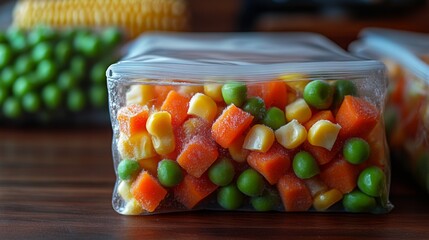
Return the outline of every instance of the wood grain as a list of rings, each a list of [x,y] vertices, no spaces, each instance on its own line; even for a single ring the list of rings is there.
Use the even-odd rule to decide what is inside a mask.
[[[102,129],[18,130],[0,129],[0,239],[135,239],[139,238],[160,239],[216,239],[221,237],[239,239],[260,238],[298,239],[427,239],[429,235],[429,212],[428,197],[420,192],[408,181],[401,180],[402,176],[393,175],[392,194],[391,199],[395,207],[391,213],[383,215],[337,213],[265,213],[201,211],[133,217],[119,215],[111,207],[111,195],[115,179],[111,154],[111,129]]]

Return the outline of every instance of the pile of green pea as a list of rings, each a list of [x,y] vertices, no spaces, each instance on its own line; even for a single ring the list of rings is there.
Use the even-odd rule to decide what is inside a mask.
[[[108,28],[101,30],[93,30],[86,28],[55,29],[45,26],[39,26],[29,31],[12,27],[0,32],[0,118],[7,121],[26,120],[52,120],[59,116],[64,117],[87,110],[104,109],[107,105],[107,91],[105,77],[105,72],[109,65],[117,60],[117,50],[122,41],[122,35],[118,28]]]

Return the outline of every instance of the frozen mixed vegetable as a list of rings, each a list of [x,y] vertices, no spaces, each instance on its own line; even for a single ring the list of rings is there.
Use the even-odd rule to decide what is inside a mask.
[[[384,149],[383,119],[380,110],[363,96],[359,95],[358,89],[352,80],[318,80],[300,78],[299,80],[274,80],[270,82],[246,83],[235,81],[220,83],[207,83],[203,86],[134,84],[130,86],[125,97],[125,103],[117,112],[115,118],[118,123],[119,135],[116,144],[120,159],[116,169],[119,179],[117,193],[125,204],[117,210],[124,214],[143,214],[204,208],[233,210],[238,209],[252,209],[258,211],[319,211],[382,212],[388,209],[388,184],[389,172],[387,155],[378,153]]]

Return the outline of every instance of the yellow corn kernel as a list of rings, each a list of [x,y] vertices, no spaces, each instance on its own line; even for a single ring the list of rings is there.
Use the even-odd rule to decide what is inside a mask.
[[[138,201],[134,198],[133,198],[129,200],[125,206],[122,212],[122,214],[127,215],[138,215],[142,213],[143,211],[143,209]]]
[[[132,104],[149,105],[149,103],[155,99],[155,95],[154,86],[150,85],[132,85],[129,90],[126,94],[126,103],[127,105]]]
[[[282,77],[279,78],[286,82],[289,87],[297,92],[302,93],[305,87],[310,81],[307,75],[297,73],[296,74],[292,74],[280,76]]]
[[[291,74],[286,74],[279,77],[281,80],[285,81],[288,87],[288,93],[287,98],[288,96],[288,102],[292,102],[303,95],[300,93],[304,92],[305,85],[306,86],[310,81],[308,78],[308,76],[300,73],[289,73]]]
[[[200,126],[201,124],[199,119],[197,118],[189,118],[189,119],[185,121],[182,125],[182,128],[186,137],[192,137],[198,134],[198,131],[200,131]]]
[[[118,186],[117,191],[120,196],[126,201],[128,201],[133,198],[133,196],[130,191],[130,182],[126,181],[121,181],[119,185]]]
[[[147,171],[154,176],[156,176],[157,172],[157,168],[158,164],[161,159],[161,157],[157,155],[157,156],[150,158],[137,160],[141,168]]]
[[[111,1],[63,0],[59,1],[45,0],[18,0],[13,13],[13,25],[22,28],[30,29],[38,25],[42,24],[59,28],[67,26],[74,27],[94,27],[117,26],[124,30],[130,38],[136,37],[143,32],[152,30],[165,31],[185,31],[189,29],[189,9],[187,1],[183,0],[120,0]]]
[[[290,122],[276,130],[275,132],[275,136],[278,142],[284,147],[288,149],[293,149],[297,147],[303,143],[306,140],[307,136],[307,131],[304,126],[301,125],[298,121],[294,119]]]
[[[196,93],[191,99],[189,103],[188,114],[200,117],[204,119],[209,122],[212,122],[216,116],[218,111],[216,103],[214,102],[212,98],[201,93]]]
[[[288,82],[286,83],[293,82],[298,82],[299,80],[308,79],[308,78],[305,74],[299,73],[288,73],[290,74],[286,74],[279,76],[279,79]]]
[[[184,96],[188,96],[188,97],[192,96],[197,93],[202,93],[204,90],[203,86],[180,86],[178,90],[178,94],[179,93]]]
[[[151,114],[148,119],[146,123],[146,128],[151,136],[153,145],[155,150],[158,154],[163,155],[171,153],[175,148],[175,139],[172,125],[171,120],[171,115],[166,111],[160,111]]]
[[[336,140],[341,127],[339,124],[335,124],[327,120],[319,120],[309,129],[308,134],[308,142],[313,145],[322,147],[330,151],[332,148]]]
[[[312,115],[312,112],[309,106],[302,97],[287,105],[285,109],[285,113],[287,121],[289,122],[295,119],[302,124],[303,123],[304,123],[310,119]]]
[[[296,96],[302,96],[303,91],[305,87],[309,82],[308,76],[298,73],[291,73],[293,74],[288,74],[280,76],[279,78],[287,83],[289,89],[296,93],[297,94],[289,94],[287,95]]]
[[[228,150],[231,156],[234,161],[242,163],[242,162],[246,162],[247,156],[249,155],[250,151],[246,149],[243,148],[245,137],[242,135],[233,141],[233,143],[229,146]]]
[[[317,176],[307,179],[304,180],[304,181],[311,194],[313,198],[319,194],[328,190],[328,186],[319,178]]]
[[[275,138],[273,130],[271,128],[261,124],[255,124],[249,131],[246,136],[244,141],[243,146],[244,149],[260,151],[261,152],[267,152],[270,148],[274,142]]]
[[[118,141],[118,150],[122,159],[128,159],[133,160],[144,159],[153,157],[157,155],[153,146],[152,139],[148,132],[144,131],[127,138],[127,136],[121,132]]]
[[[339,201],[343,198],[343,194],[338,190],[336,189],[332,189],[330,190],[325,192],[317,195],[313,200],[313,207],[318,211],[324,211]]]
[[[221,88],[222,90],[222,85],[220,84],[207,84],[205,85],[204,86],[204,92],[207,96],[211,97],[214,101],[219,102],[223,102],[223,98]]]

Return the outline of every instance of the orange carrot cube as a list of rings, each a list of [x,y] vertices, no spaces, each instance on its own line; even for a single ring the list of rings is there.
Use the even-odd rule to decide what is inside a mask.
[[[217,189],[217,185],[213,184],[205,174],[199,178],[197,178],[191,175],[187,174],[179,185],[174,188],[174,196],[177,201],[183,204],[186,208],[191,209],[195,207],[198,203],[209,195]]]
[[[339,137],[343,138],[354,137],[365,137],[374,127],[377,123],[379,119],[379,113],[375,106],[363,99],[349,95],[344,97],[344,99],[336,115],[336,122],[341,125],[341,129],[339,133]]]
[[[319,165],[324,165],[328,163],[333,160],[342,149],[343,142],[338,139],[337,139],[333,146],[331,150],[327,150],[326,148],[318,146],[315,146],[309,143],[308,141],[304,142],[302,146],[304,150],[310,153],[315,158]]]
[[[137,178],[133,183],[131,187],[131,192],[134,197],[141,205],[143,209],[149,212],[154,212],[161,202],[165,197],[167,195],[167,191],[159,184],[157,180],[146,171],[142,171]]]
[[[326,167],[321,170],[320,176],[323,182],[329,186],[329,188],[333,188],[337,189],[343,193],[348,193],[352,191],[356,186],[357,179],[359,172],[359,167],[348,162],[342,157],[340,157],[327,165]]]
[[[282,176],[277,183],[277,187],[285,209],[287,211],[307,211],[311,207],[313,202],[311,194],[304,181],[295,176],[293,173],[289,173]]]
[[[269,82],[256,84],[248,85],[248,95],[262,98],[267,108],[274,106],[284,110],[284,109],[288,102],[287,86],[284,81],[271,81]]]
[[[213,124],[211,132],[214,140],[220,145],[224,148],[228,148],[237,137],[239,136],[249,127],[253,120],[253,116],[232,104],[226,108]]]
[[[215,162],[218,157],[218,152],[217,147],[211,140],[201,136],[196,136],[184,145],[182,150],[177,159],[178,164],[189,174],[197,178],[203,175],[210,166]]]
[[[291,162],[289,154],[286,149],[278,144],[274,144],[267,152],[263,153],[264,152],[253,151],[248,155],[247,160],[248,164],[257,171],[264,176],[267,181],[272,185],[277,183],[280,178],[290,169]]]
[[[129,137],[137,133],[142,132],[146,130],[146,122],[148,118],[149,114],[149,109],[147,106],[143,106],[138,104],[132,104],[127,106],[126,106],[119,109],[117,114],[117,118],[120,131]]]
[[[170,113],[172,118],[172,125],[175,126],[179,126],[187,119],[188,115],[187,113],[190,99],[187,97],[183,96],[174,90],[169,92],[164,101],[161,107],[161,111],[166,111]]]

